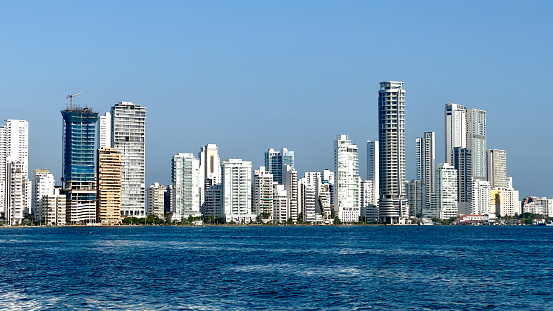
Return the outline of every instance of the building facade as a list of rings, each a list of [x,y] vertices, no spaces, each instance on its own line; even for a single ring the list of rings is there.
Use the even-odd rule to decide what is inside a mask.
[[[403,82],[390,81],[380,82],[380,89],[378,93],[379,168],[379,186],[380,190],[379,207],[379,218],[382,223],[398,223],[403,221],[408,216],[408,204],[406,200],[405,181],[405,91],[403,88]]]
[[[458,176],[455,168],[447,163],[441,163],[436,170],[436,202],[439,213],[438,217],[441,219],[447,219],[458,216],[458,198],[457,191],[458,187],[457,180]]]
[[[103,225],[115,225],[121,223],[121,203],[122,183],[121,154],[114,148],[102,148],[98,150],[97,181],[97,221]]]
[[[179,221],[184,218],[201,216],[200,210],[203,185],[204,181],[203,174],[200,168],[200,161],[191,153],[180,153],[172,157],[171,167],[172,175],[173,193],[172,198],[173,202],[172,207],[172,220]]]
[[[123,217],[136,217],[140,218],[145,217],[146,211],[145,161],[145,131],[146,107],[134,104],[131,102],[120,102],[111,108],[111,115],[112,119],[111,144],[121,154],[122,170],[121,207],[121,213]]]
[[[279,184],[283,183],[282,175],[283,169],[286,165],[290,165],[294,169],[294,151],[290,151],[286,148],[282,148],[280,151],[276,151],[271,147],[265,154],[264,158],[265,160],[265,167],[268,171],[272,173],[274,181]]]
[[[165,219],[165,194],[167,190],[165,186],[155,182],[148,187],[147,196],[147,214],[155,216],[161,219]]]
[[[357,146],[350,141],[346,135],[338,135],[334,143],[335,157],[335,173],[334,202],[334,211],[336,216],[343,222],[358,222],[361,215],[360,194],[360,185],[358,151]]]
[[[64,123],[63,128],[63,145],[62,170],[63,192],[66,196],[66,222],[69,224],[80,224],[95,223],[97,217],[96,213],[95,150],[95,146],[96,122],[98,118],[98,113],[93,112],[91,108],[73,108],[75,107],[61,111]]]
[[[256,220],[257,215],[253,214],[251,206],[252,202],[251,194],[252,180],[252,165],[251,161],[245,161],[241,159],[230,159],[227,161],[223,161],[222,166],[223,206],[225,222],[249,223]]]

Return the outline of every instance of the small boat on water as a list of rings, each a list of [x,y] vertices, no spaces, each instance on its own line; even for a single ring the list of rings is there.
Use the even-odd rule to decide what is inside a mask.
[[[434,225],[433,221],[429,218],[422,218],[421,222],[418,224],[426,226],[433,225]]]

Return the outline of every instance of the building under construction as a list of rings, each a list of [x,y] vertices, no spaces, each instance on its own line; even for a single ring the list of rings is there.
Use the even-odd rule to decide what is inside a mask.
[[[66,212],[67,224],[84,224],[96,222],[96,197],[95,174],[95,142],[96,122],[98,118],[98,113],[93,112],[91,108],[73,108],[72,103],[70,108],[61,111],[63,119],[63,154],[62,158],[63,166],[63,175],[62,180],[64,187],[64,192],[67,198],[67,208]]]

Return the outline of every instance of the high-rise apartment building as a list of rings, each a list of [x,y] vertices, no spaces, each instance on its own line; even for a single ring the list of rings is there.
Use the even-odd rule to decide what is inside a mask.
[[[121,165],[121,154],[114,148],[103,148],[98,149],[97,164],[97,221],[103,225],[115,225],[121,223],[121,183],[122,174]]]
[[[434,191],[435,171],[435,132],[425,132],[423,137],[416,139],[417,165],[417,178],[420,182],[421,214],[423,209],[430,209],[431,201],[431,195]]]
[[[283,169],[286,165],[290,165],[294,169],[294,151],[290,151],[286,148],[282,148],[280,151],[276,151],[271,147],[265,154],[265,168],[273,174],[274,181],[279,184],[283,183],[282,179],[282,175]]]
[[[161,219],[164,219],[165,192],[167,191],[165,186],[161,185],[157,182],[155,182],[148,187],[147,196],[147,214],[156,216]]]
[[[447,219],[458,216],[458,205],[457,186],[458,188],[457,179],[457,170],[452,166],[447,163],[441,163],[436,170],[436,202],[439,213],[438,217],[441,219]]]
[[[379,175],[380,181],[379,218],[382,223],[398,223],[408,216],[408,204],[406,200],[405,185],[405,91],[403,88],[403,82],[390,81],[380,82],[380,87],[378,101],[379,157]]]
[[[63,191],[66,196],[67,201],[66,206],[66,219],[68,224],[83,224],[96,222],[96,198],[95,167],[95,145],[96,123],[99,113],[93,112],[91,108],[77,108],[73,107],[61,111],[64,123],[63,130],[63,142],[62,173]]]
[[[484,180],[478,179],[473,179],[473,183],[472,188],[473,193],[472,198],[473,198],[473,202],[471,206],[471,210],[468,214],[484,215],[488,215],[492,213],[491,206],[491,187],[489,182]]]
[[[336,216],[343,222],[354,222],[359,221],[360,212],[360,185],[358,151],[358,147],[349,140],[347,135],[338,135],[334,143],[335,157],[335,171],[334,204],[334,211]]]
[[[190,216],[195,217],[201,216],[200,209],[203,185],[204,181],[203,174],[200,168],[200,161],[191,153],[180,153],[172,157],[171,167],[172,175],[173,193],[172,198],[173,202],[172,207],[172,219],[179,221]]]
[[[145,180],[145,131],[146,107],[134,104],[131,102],[120,102],[111,108],[112,125],[112,133],[111,137],[112,147],[116,149],[121,155],[122,167],[122,184],[121,213],[123,217],[145,217],[146,201],[145,195],[146,191]]]
[[[48,169],[36,169],[33,171],[32,186],[32,210],[35,218],[35,222],[41,223],[43,218],[42,211],[42,201],[45,196],[54,194],[55,179]],[[64,213],[65,216],[65,210]]]
[[[458,177],[458,188],[457,192],[458,196],[458,211],[460,215],[471,214],[473,202],[473,182],[472,163],[473,165],[472,156],[472,149],[466,148],[454,147],[453,155],[454,167],[457,171]]]
[[[39,221],[42,225],[43,224],[50,226],[62,226],[66,224],[66,204],[67,202],[66,195],[60,193],[61,188],[55,187],[53,193],[44,196],[41,200],[41,216],[40,220],[35,219],[35,221]]]
[[[261,166],[259,169],[254,171],[253,180],[252,199],[252,213],[256,215],[261,219],[268,222],[272,220],[273,198],[273,176],[270,172],[266,171],[265,167]]]
[[[296,170],[290,165],[284,165],[282,172],[282,183],[287,194],[288,202],[288,207],[287,211],[288,217],[292,220],[293,224],[297,222],[299,211],[298,213],[299,199],[298,176]]]
[[[247,223],[256,220],[256,215],[252,213],[251,205],[252,203],[251,197],[252,177],[252,165],[251,161],[245,161],[241,159],[230,159],[227,161],[223,161],[222,166],[223,206],[225,222],[243,222]]]
[[[215,218],[222,217],[222,210],[221,183],[222,179],[221,172],[221,161],[218,152],[218,148],[216,144],[208,144],[201,147],[199,155],[201,170],[204,177],[204,181],[203,190],[204,194],[202,198],[201,207],[201,211],[203,215],[217,217]]]
[[[111,141],[111,137],[112,133],[111,128],[112,117],[110,112],[106,112],[105,115],[99,117],[98,120],[97,135],[98,145],[98,149],[107,148],[112,148]]]
[[[372,181],[372,185],[373,191],[371,205],[377,206],[380,194],[379,189],[379,141],[367,141],[367,180]]]
[[[508,183],[506,163],[506,151],[497,149],[491,149],[487,151],[487,178],[492,188],[510,188]]]
[[[466,147],[472,150],[472,177],[477,179],[486,180],[487,176],[487,167],[486,152],[487,148],[486,133],[486,111],[483,110],[470,108],[471,109],[466,109],[466,121],[467,125],[466,127],[467,131],[466,138],[467,140]]]
[[[445,106],[445,162],[453,166],[453,152],[455,147],[466,148],[467,146],[467,134],[466,111],[464,106],[452,103],[446,103]]]
[[[4,126],[0,127],[0,209],[4,212],[9,224],[20,223],[24,217],[26,212],[31,212],[31,207],[32,203],[31,196],[31,183],[28,179],[28,122],[24,120],[17,120],[9,119]],[[8,169],[11,164],[11,171]],[[21,189],[21,193],[17,192]],[[22,199],[19,195],[23,195]]]

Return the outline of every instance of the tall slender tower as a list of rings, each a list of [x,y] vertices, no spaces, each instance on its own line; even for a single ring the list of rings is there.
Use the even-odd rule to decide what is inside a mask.
[[[367,179],[372,181],[372,185],[373,191],[371,200],[370,204],[377,206],[380,193],[379,188],[379,141],[367,141]]]
[[[99,113],[93,112],[91,108],[78,108],[72,107],[61,112],[64,121],[63,142],[63,175],[62,180],[67,201],[66,206],[66,219],[68,224],[83,224],[91,222],[96,222],[96,196],[95,173],[95,138],[96,130],[95,126]]]
[[[467,148],[466,111],[464,106],[447,102],[445,106],[445,162],[448,163],[452,166],[454,165],[453,152],[455,147]]]
[[[121,154],[122,168],[122,174],[121,213],[123,217],[145,217],[146,201],[145,194],[146,190],[145,181],[145,130],[146,108],[129,102],[120,102],[111,108],[112,126],[111,138],[113,147]]]
[[[486,180],[487,176],[487,169],[486,152],[487,148],[486,135],[486,111],[472,108],[466,110],[467,136],[466,134],[467,144],[467,148],[472,149],[472,177],[476,179]]]
[[[421,188],[421,193],[422,209],[430,210],[431,200],[431,195],[434,191],[435,171],[435,132],[425,132],[423,138],[417,138],[417,179],[420,180]]]
[[[401,218],[408,217],[408,207],[405,198],[405,91],[403,88],[403,82],[390,81],[380,82],[379,98],[378,96],[379,153],[380,196],[379,205],[379,220],[384,223],[399,223]]]

